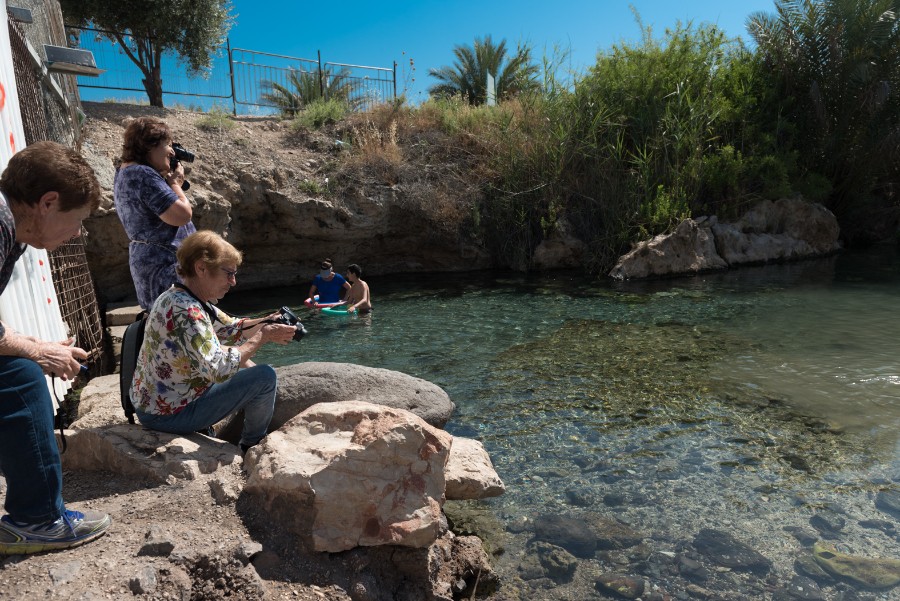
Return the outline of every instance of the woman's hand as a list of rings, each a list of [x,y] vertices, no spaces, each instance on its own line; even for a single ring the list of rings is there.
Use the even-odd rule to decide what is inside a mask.
[[[38,346],[38,356],[35,360],[41,367],[45,374],[58,376],[64,381],[73,378],[80,373],[81,361],[87,360],[88,354],[84,349],[71,346],[74,342],[74,338],[59,342],[41,342]]]
[[[180,187],[185,182],[185,175],[184,168],[181,162],[177,162],[174,170],[169,170],[164,174],[167,184],[170,186],[176,185]]]
[[[274,342],[278,344],[286,344],[292,340],[295,332],[295,327],[291,325],[281,324],[265,324],[260,331],[262,339],[261,343]]]

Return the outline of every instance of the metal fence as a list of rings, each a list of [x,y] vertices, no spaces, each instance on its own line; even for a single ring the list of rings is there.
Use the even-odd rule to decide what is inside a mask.
[[[234,114],[245,114],[267,109],[278,109],[280,105],[270,98],[277,85],[301,97],[303,90],[296,90],[295,82],[310,78],[318,89],[318,96],[326,98],[339,89],[339,98],[346,101],[353,108],[365,110],[378,103],[390,101],[396,97],[396,63],[390,68],[356,65],[332,62],[323,63],[320,51],[315,59],[294,57],[238,48],[232,49],[227,41],[215,54],[211,68],[203,76],[191,74],[174,52],[164,53],[161,66],[163,94],[229,101]],[[98,77],[79,76],[78,81],[79,88],[118,90],[145,94],[142,72],[127,56],[119,43],[109,38],[115,34],[103,30],[68,26],[69,46],[92,51],[97,66],[105,71]],[[119,34],[126,43],[132,38],[126,34]]]

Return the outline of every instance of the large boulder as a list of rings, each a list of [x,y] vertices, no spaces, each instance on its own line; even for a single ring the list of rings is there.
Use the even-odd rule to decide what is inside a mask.
[[[750,264],[799,259],[828,254],[839,249],[839,228],[835,216],[822,205],[794,198],[779,200],[775,202],[765,200],[758,203],[734,224],[718,224],[713,226],[718,254],[730,265]]]
[[[259,496],[274,520],[292,531],[316,551],[338,552],[360,546],[397,545],[421,548],[431,545],[441,532],[441,507],[444,501],[444,469],[449,456],[452,437],[408,411],[357,401],[317,404],[292,419],[247,452],[244,465],[248,475],[245,491]]]
[[[435,384],[400,372],[345,363],[319,362],[305,362],[276,368],[278,387],[274,414],[268,432],[276,430],[292,418],[315,404],[345,401],[362,401],[410,411],[431,425],[440,428],[444,426],[456,407],[445,391]],[[217,437],[233,442],[238,442],[242,425],[242,415],[217,426]]]
[[[275,411],[268,431],[274,431],[290,419],[315,403],[354,400],[359,400],[407,410],[417,415],[433,426],[443,427],[452,415],[455,405],[445,391],[435,384],[400,372],[345,363],[307,362],[276,368],[278,387]],[[81,392],[76,420],[69,426],[75,430],[127,423],[122,409],[118,374],[92,378]],[[243,422],[241,416],[226,420],[217,427],[217,437],[237,444]]]

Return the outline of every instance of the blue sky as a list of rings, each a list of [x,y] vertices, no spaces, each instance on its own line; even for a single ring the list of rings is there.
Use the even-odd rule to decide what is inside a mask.
[[[427,71],[453,62],[452,48],[459,44],[471,44],[475,38],[491,35],[496,42],[505,38],[513,49],[518,41],[526,41],[534,47],[538,58],[558,45],[571,51],[570,67],[581,72],[593,63],[598,50],[604,50],[623,40],[636,41],[641,37],[630,6],[636,9],[645,25],[652,25],[656,38],[679,20],[715,23],[729,35],[749,40],[745,26],[746,16],[757,11],[774,12],[774,0],[560,0],[539,2],[530,0],[450,0],[443,2],[387,2],[357,1],[305,3],[294,0],[232,0],[237,19],[229,35],[232,47],[314,59],[320,50],[324,61],[387,67],[398,61],[398,89],[408,82],[410,100],[417,103],[427,98],[427,88],[435,83]],[[409,73],[409,58],[414,60],[415,72]]]

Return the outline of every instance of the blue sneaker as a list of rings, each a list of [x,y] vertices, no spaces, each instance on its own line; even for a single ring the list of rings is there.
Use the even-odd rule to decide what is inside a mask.
[[[0,518],[0,555],[9,555],[26,554],[74,547],[98,538],[105,533],[111,523],[109,516],[103,512],[89,510],[84,512],[66,510],[63,516],[54,521],[40,524],[19,524],[6,515]]]

